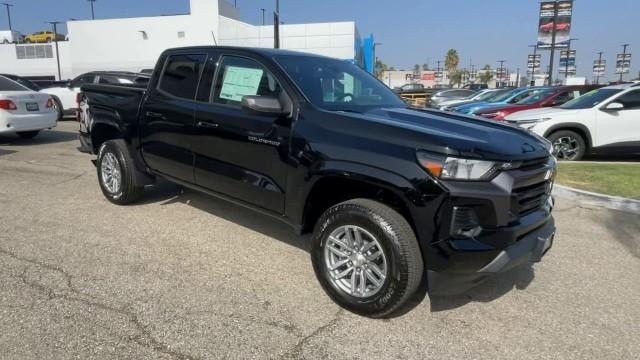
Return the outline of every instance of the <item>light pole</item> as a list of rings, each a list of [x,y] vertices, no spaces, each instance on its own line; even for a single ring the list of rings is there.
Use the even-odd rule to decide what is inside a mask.
[[[568,41],[568,46],[566,51],[565,68],[565,82],[568,77],[569,61],[571,53],[571,45],[572,41],[575,41],[580,39],[574,38],[570,38]],[[575,65],[575,58],[574,60],[574,67]]]
[[[599,54],[597,71],[595,71],[595,75],[596,79],[595,84],[598,85],[599,85],[600,73],[600,69],[602,65],[602,56],[604,52],[601,51],[597,53]]]
[[[439,85],[440,81],[442,78],[442,74],[440,68],[441,61],[439,60],[437,61],[436,76],[436,85]]]
[[[98,0],[86,0],[91,3],[91,8],[92,20],[95,20],[94,3]]]
[[[276,0],[276,9],[274,13],[274,48],[279,50],[280,46],[280,33],[279,29],[280,25],[280,15],[279,0]]]
[[[624,70],[624,66],[626,59],[626,51],[629,44],[624,44],[620,45],[623,46],[622,61],[622,65],[623,65],[620,72],[619,82],[622,83],[623,79]]]
[[[56,56],[57,64],[58,76],[58,80],[62,80],[61,77],[61,72],[60,61],[59,52],[57,30],[57,25],[61,23],[63,23],[59,21],[50,21],[52,22],[47,22],[47,23],[52,25],[53,27],[55,47],[56,47]]]
[[[265,25],[265,15],[266,9],[264,8],[259,9],[261,10],[262,14],[262,25]]]
[[[548,78],[548,85],[552,87],[553,81],[553,70],[555,53],[556,43],[556,28],[558,20],[558,1],[556,0],[554,3],[554,15],[552,25],[553,25],[552,30],[552,38],[550,50],[550,58]]]
[[[504,79],[504,76],[506,72],[503,66],[506,61],[507,60],[499,60],[498,63],[500,63],[500,67],[498,69],[501,75],[500,76],[500,80],[505,80]],[[502,85],[502,81],[500,81],[499,84],[500,85]]]
[[[535,78],[534,80],[536,69],[537,71],[536,63],[536,59],[538,44],[533,44],[535,45],[528,45],[528,47],[532,47],[533,49],[533,53],[532,66],[530,71],[531,85],[532,87],[535,83]],[[527,68],[528,72],[529,74],[529,68],[528,70]]]
[[[14,5],[7,3],[0,3],[0,5],[4,5],[6,8],[8,20],[9,30],[13,30],[12,29],[11,17],[10,8],[14,6]]]

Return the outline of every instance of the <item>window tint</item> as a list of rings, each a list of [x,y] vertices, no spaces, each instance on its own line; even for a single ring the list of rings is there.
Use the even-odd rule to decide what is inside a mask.
[[[113,76],[109,75],[100,75],[98,83],[103,84],[133,84],[134,82],[133,80],[122,77]]]
[[[517,103],[522,100],[541,91],[542,90],[527,90],[529,91],[525,91],[515,96],[510,100],[508,102],[512,104]]]
[[[625,109],[640,109],[640,90],[635,90],[630,92],[629,92],[621,96],[615,100],[613,101],[623,104]]]
[[[279,97],[282,91],[281,87],[274,76],[258,63],[252,60],[240,57],[226,56],[222,61],[215,84],[214,95],[213,101],[217,103],[235,105],[239,106],[243,96],[260,96]]]
[[[2,76],[0,76],[0,91],[28,91],[29,89],[9,79]]]
[[[167,60],[163,74],[158,88],[174,96],[186,99],[194,99],[197,89],[199,80],[205,65],[207,56],[204,54],[189,54],[185,55],[176,55],[170,56]]]
[[[620,92],[620,89],[597,89],[565,103],[559,108],[566,109],[585,109],[593,107],[599,104],[607,99],[612,96]]]
[[[94,75],[84,75],[75,79],[71,82],[71,86],[72,88],[76,88],[86,84],[90,84],[94,83],[95,77]]]
[[[564,92],[554,97],[553,102],[556,105],[560,105],[566,103],[566,102],[572,100],[575,96],[576,98],[575,93],[577,92],[572,91],[570,92]],[[578,95],[579,97],[579,92]]]

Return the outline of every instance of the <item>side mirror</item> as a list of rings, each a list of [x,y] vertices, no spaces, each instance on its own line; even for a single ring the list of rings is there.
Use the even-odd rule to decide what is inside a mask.
[[[243,96],[241,102],[241,106],[244,110],[255,113],[267,115],[285,115],[285,111],[279,99],[274,97],[262,96]]]
[[[624,105],[618,102],[613,102],[609,104],[602,110],[611,111],[618,111],[624,109]]]

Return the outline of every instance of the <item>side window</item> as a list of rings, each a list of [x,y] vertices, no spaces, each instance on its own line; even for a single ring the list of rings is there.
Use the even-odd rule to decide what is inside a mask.
[[[213,94],[213,102],[223,104],[239,106],[241,101],[244,96],[260,96],[279,97],[282,91],[282,88],[274,76],[260,64],[253,60],[245,58],[230,56],[224,56],[222,60],[221,64],[218,70],[218,76],[215,82],[215,86]]]
[[[73,80],[70,87],[75,88],[79,87],[86,84],[90,84],[94,83],[95,77],[94,75],[83,75]]]
[[[613,101],[616,102],[621,103],[624,107],[625,110],[630,109],[640,109],[640,90],[636,90],[629,92],[619,97],[615,100]]]
[[[517,95],[508,102],[512,104],[513,104],[518,102],[530,96],[535,94],[535,92],[526,91],[522,93],[518,95]]]
[[[104,75],[100,75],[99,78],[98,83],[101,84],[132,84],[135,83],[131,80],[124,78],[119,78],[115,76]]]
[[[184,55],[173,55],[168,57],[166,61],[164,70],[158,86],[159,89],[171,95],[181,98],[193,100],[195,97],[199,82],[207,57],[205,54],[188,54]]]
[[[556,105],[561,105],[568,101],[573,99],[575,95],[575,92],[563,92],[554,97],[553,102]]]

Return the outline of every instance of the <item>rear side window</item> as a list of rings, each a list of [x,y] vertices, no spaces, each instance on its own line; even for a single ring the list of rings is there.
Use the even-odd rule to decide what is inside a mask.
[[[0,91],[28,91],[29,89],[9,79],[2,76],[0,76]]]
[[[614,101],[614,102],[618,102],[622,104],[624,107],[624,109],[639,109],[640,107],[640,90],[635,90],[624,94],[615,100]]]
[[[278,98],[282,92],[282,88],[274,76],[260,64],[253,60],[241,57],[225,56],[219,69],[214,90],[213,102],[218,103],[239,106],[243,96],[266,96]]]
[[[168,57],[158,88],[163,91],[171,95],[181,98],[192,100],[195,98],[199,80],[203,71],[207,57],[205,54],[186,54],[184,55],[173,55]]]
[[[133,80],[122,77],[113,76],[107,75],[100,75],[99,79],[99,83],[102,84],[133,84],[134,82]]]
[[[73,80],[70,87],[75,88],[81,87],[82,85],[89,84],[93,84],[95,79],[95,75],[83,75]]]

